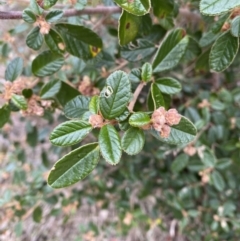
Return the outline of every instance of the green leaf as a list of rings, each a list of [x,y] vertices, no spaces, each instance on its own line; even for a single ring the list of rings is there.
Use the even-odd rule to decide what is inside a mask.
[[[154,111],[155,110],[155,106],[153,105],[155,105],[152,97],[152,94],[151,89],[148,94],[147,101],[148,110],[150,111]]]
[[[93,96],[90,101],[89,104],[89,111],[94,114],[98,114],[99,108],[99,97],[97,96]]]
[[[240,4],[238,0],[232,0],[228,1],[224,0],[201,0],[200,3],[200,10],[203,14],[208,15],[218,15],[222,13],[227,12],[232,9],[238,6],[240,6]]]
[[[90,98],[85,96],[80,95],[78,96],[77,96],[68,102],[64,107],[64,113],[66,117],[72,119],[77,118],[81,118],[84,113],[88,111],[89,111],[89,106]]]
[[[20,109],[25,110],[27,109],[27,102],[25,98],[23,96],[19,95],[13,94],[11,99],[14,104]]]
[[[13,81],[17,79],[17,76],[18,78],[20,74],[21,75],[23,68],[23,60],[21,58],[17,57],[18,58],[13,59],[8,65],[5,72],[5,80]]]
[[[210,66],[211,69],[217,72],[220,72],[224,70],[232,63],[236,56],[238,51],[239,45],[239,39],[231,35],[230,31],[227,31],[227,32],[221,35],[216,41],[213,45],[210,54],[209,58]]]
[[[162,94],[165,104],[165,109],[169,109],[171,105],[171,100],[172,102],[171,96],[167,94]]]
[[[151,121],[151,120],[148,114],[143,112],[137,112],[133,114],[132,114],[130,118],[129,119],[129,124],[132,126],[137,127],[141,127],[146,125],[150,123]]]
[[[139,31],[139,30],[141,23],[141,18],[125,11],[123,10],[122,14],[120,17],[119,21],[119,25],[118,36],[120,45],[125,45],[129,43],[135,39]]]
[[[142,66],[142,70],[141,75],[142,81],[143,81],[147,82],[151,80],[152,74],[152,65],[150,63],[146,63]]]
[[[129,117],[130,113],[127,107],[126,108],[125,110],[120,116],[116,117],[116,119],[119,123],[120,122],[124,121]]]
[[[139,31],[140,34],[139,35],[146,37],[146,36],[150,37],[149,36],[152,32],[152,27],[153,27],[152,23],[152,19],[150,14],[147,14],[138,18],[141,20],[141,25]],[[152,40],[151,38],[150,40]],[[152,42],[154,42],[153,40]]]
[[[200,55],[197,60],[196,63],[196,70],[199,70],[204,71],[209,70],[209,61],[210,49]]]
[[[56,4],[58,0],[43,0],[43,7],[44,9],[48,9]]]
[[[232,165],[232,160],[229,158],[222,158],[218,160],[216,166],[216,168],[221,170],[225,170]]]
[[[84,9],[84,7],[88,4],[87,0],[77,0],[77,1],[74,6],[75,9],[80,10]]]
[[[154,24],[151,29],[151,31],[149,35],[145,37],[147,38],[146,39],[154,43],[159,43],[166,34],[167,31],[162,26],[158,24]]]
[[[22,14],[22,17],[25,22],[30,23],[34,23],[36,21],[36,17],[34,13],[30,10],[29,9],[25,9]]]
[[[63,157],[55,164],[50,173],[48,179],[48,183],[51,187],[56,188],[60,188],[69,186],[83,179],[93,171],[97,164],[99,160],[99,147],[97,143],[93,143],[81,147],[74,150]]]
[[[15,112],[17,112],[21,110],[14,104],[12,100],[11,101],[10,99],[9,104],[10,111]]]
[[[99,144],[101,153],[104,158],[109,164],[114,165],[118,164],[121,158],[122,153],[120,139],[118,133],[115,128],[111,125],[106,125],[101,128],[99,136]]]
[[[66,23],[60,23],[55,25],[56,28],[59,32],[64,40],[66,48],[67,51],[71,54],[77,57],[84,59],[89,59],[95,57],[102,47],[102,41],[100,37],[95,33],[89,29],[84,27],[85,26],[74,25]]]
[[[41,47],[43,43],[44,38],[42,34],[40,32],[40,28],[38,27],[34,27],[36,28],[33,28],[29,34],[28,34],[26,39],[26,43],[28,47],[35,50],[39,50]]]
[[[66,83],[62,81],[61,82],[61,86],[60,90],[57,94],[57,96],[56,94],[57,99],[62,106],[64,106],[71,100],[77,96],[80,95],[80,92],[76,89]]]
[[[230,13],[226,13],[221,16],[219,16],[219,19],[215,22],[211,28],[212,32],[215,33],[219,33],[221,30],[225,22],[227,22],[230,16]]]
[[[40,223],[42,219],[42,208],[38,206],[38,207],[35,208],[32,215],[33,216],[33,220],[37,223]]]
[[[59,70],[62,66],[64,63],[64,59],[62,55],[57,54],[50,51],[44,51],[33,60],[32,65],[32,71],[35,76],[42,77],[48,76],[53,74]]]
[[[45,11],[37,4],[36,0],[30,0],[30,7],[33,12],[37,15],[40,15]]]
[[[226,185],[225,186],[225,182],[222,176],[218,171],[214,170],[212,174],[211,175],[211,179],[213,184],[218,191],[221,192],[224,190]]]
[[[171,126],[171,130],[170,135],[168,138],[162,138],[158,132],[154,130],[155,131],[150,131],[153,136],[159,140],[166,143],[171,144],[177,145],[182,144],[186,144],[194,140],[194,139],[196,135],[197,131],[194,125],[186,118],[182,116],[180,123],[177,125]]]
[[[90,117],[92,114],[89,110],[83,114],[81,118],[83,120],[88,122]],[[95,132],[97,132],[96,130]]]
[[[238,16],[234,18],[231,24],[231,34],[235,37],[240,37],[240,16]]]
[[[153,72],[155,73],[167,70],[169,70],[176,66],[184,55],[188,46],[189,40],[188,36],[185,36],[185,30],[183,29],[177,29],[172,31],[165,37],[153,61]]]
[[[51,134],[49,139],[52,143],[53,144],[59,146],[70,146],[75,144],[79,142],[84,139],[85,136],[92,130],[92,126],[87,122],[78,120],[72,120],[63,123],[56,127]]]
[[[65,46],[62,38],[55,30],[51,29],[50,29],[49,33],[45,35],[44,36],[45,41],[49,48],[52,52],[58,53],[60,54],[64,52]]]
[[[142,80],[141,71],[139,68],[134,68],[134,70],[133,68],[129,74],[129,79],[131,82],[138,83]]]
[[[156,109],[162,106],[166,108],[165,101],[161,91],[157,84],[153,83],[151,86],[151,94],[153,101],[155,109]]]
[[[209,32],[203,33],[203,34],[200,40],[199,41],[200,48],[201,47],[203,48],[208,46],[210,45],[219,37],[219,33],[215,33],[210,30]]]
[[[128,12],[135,15],[139,16],[147,14],[149,12],[151,5],[150,0],[136,0],[132,1],[126,0],[114,0],[119,6]]]
[[[182,88],[180,83],[176,79],[169,77],[165,77],[161,78],[155,81],[155,83],[161,91],[163,93],[170,94],[168,95],[175,94],[181,91],[181,87]]]
[[[100,102],[99,101],[100,110],[102,114],[105,119],[113,119],[117,117],[123,113],[127,105],[130,100],[131,94],[131,87],[130,82],[126,73],[122,71],[116,71],[107,78],[105,87],[104,88],[101,93]]]
[[[33,94],[33,93],[32,89],[25,89],[22,91],[22,95],[27,99],[31,98]]]
[[[188,164],[189,160],[189,156],[184,153],[183,153],[179,155],[175,158],[175,159],[171,165],[171,168],[172,172],[177,173],[183,170]]]
[[[0,108],[0,128],[2,128],[9,120],[11,112],[9,105],[4,105],[4,106]]]
[[[226,107],[224,103],[218,100],[215,100],[211,102],[211,107],[215,110],[219,110],[221,111],[225,110]]]
[[[63,11],[59,10],[55,10],[51,11],[46,15],[45,20],[50,23],[52,23],[58,21],[63,15]]]
[[[134,62],[139,61],[153,54],[156,50],[155,45],[151,42],[147,40],[143,39],[139,39],[141,40],[137,40],[136,43],[134,42],[135,45],[131,44],[131,46],[125,46],[121,48],[121,56],[129,61]]]
[[[191,37],[189,37],[189,43],[186,51],[183,57],[183,59],[187,61],[191,61],[193,60],[201,54],[201,52],[202,52],[198,42],[193,38]]]
[[[175,25],[174,20],[173,14],[165,14],[159,19],[159,23],[161,26],[162,27],[166,30],[170,30],[174,28]]]
[[[120,130],[125,131],[126,131],[131,127],[128,122],[128,120],[124,120],[126,121],[120,122],[118,123]]]
[[[139,153],[142,149],[144,145],[145,141],[145,136],[142,130],[141,129],[132,127],[133,128],[128,129],[124,134],[121,141],[122,148],[127,154],[131,155],[135,155]]]
[[[60,80],[56,79],[54,80],[52,80],[47,83],[43,86],[41,90],[40,95],[42,99],[50,99],[54,98],[59,91],[61,87],[61,83],[62,83]]]
[[[162,18],[163,15],[172,13],[172,12],[174,9],[174,2],[171,0],[166,1],[164,0],[152,0],[151,3],[152,1],[152,6],[154,15],[160,18]]]
[[[203,153],[202,157],[201,155],[201,160],[202,162],[205,166],[207,168],[211,167],[211,168],[215,166],[216,162],[216,159],[212,151],[208,149],[206,149]]]

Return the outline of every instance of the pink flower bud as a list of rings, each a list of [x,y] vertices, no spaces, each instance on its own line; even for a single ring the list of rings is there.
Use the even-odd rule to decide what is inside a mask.
[[[197,150],[194,146],[190,145],[189,145],[185,147],[183,151],[185,151],[183,152],[190,156],[192,156],[196,154]]]
[[[161,131],[164,124],[160,124],[155,122],[156,123],[152,123],[154,124],[152,125],[155,130],[157,131]]]
[[[89,122],[94,128],[101,127],[102,127],[103,123],[103,117],[101,115],[93,114],[95,115],[91,115],[89,118]]]
[[[167,124],[170,125],[170,126],[179,124],[179,123],[181,119],[181,115],[178,113],[176,109],[169,109],[166,114],[165,116]]]
[[[159,108],[153,112],[152,116],[152,120],[153,124],[157,124],[161,126],[165,124],[166,122],[165,116],[166,112],[164,107],[161,107]]]
[[[165,138],[169,137],[171,130],[171,128],[167,125],[163,125],[163,126],[160,132],[161,137]]]
[[[162,116],[166,116],[165,115],[166,112],[164,107],[161,107],[157,109],[153,112],[152,117],[153,118],[157,118]]]

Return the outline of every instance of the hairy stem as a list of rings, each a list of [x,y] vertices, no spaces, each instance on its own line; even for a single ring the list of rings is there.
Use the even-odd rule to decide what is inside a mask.
[[[145,82],[140,82],[134,93],[133,98],[129,104],[128,108],[130,112],[132,112],[134,107],[139,95],[141,92],[143,88],[146,84]]]
[[[81,15],[88,14],[110,14],[119,13],[121,12],[121,8],[113,6],[114,7],[99,6],[97,7],[88,7],[82,10],[71,9],[63,11],[64,13],[63,17],[68,17]],[[0,19],[4,20],[11,19],[22,19],[22,12],[20,11],[0,11]]]

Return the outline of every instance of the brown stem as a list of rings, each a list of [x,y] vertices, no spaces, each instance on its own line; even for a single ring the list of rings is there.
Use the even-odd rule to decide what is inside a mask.
[[[105,6],[98,6],[96,7],[86,7],[86,8],[82,10],[70,9],[64,11],[64,16],[67,17],[82,15],[87,14],[108,14],[121,13],[122,9],[116,6],[109,7]],[[22,12],[20,11],[0,11],[0,19],[4,20],[9,19],[22,19]],[[201,16],[197,13],[192,12],[187,9],[183,8],[180,8],[179,13],[180,16],[183,16],[188,18],[193,19],[197,21],[201,21]],[[57,5],[55,6],[61,8],[67,5],[59,4],[61,5]]]
[[[64,12],[63,16],[66,17],[76,16],[80,15],[89,14],[108,14],[121,13],[121,8],[113,6],[114,7],[99,6],[97,7],[88,7],[82,10],[71,9],[63,11]],[[9,19],[22,19],[22,12],[20,11],[0,11],[0,19],[4,20]]]
[[[134,107],[139,95],[141,92],[143,88],[146,84],[145,82],[140,82],[134,93],[133,98],[129,104],[128,108],[130,112],[132,112]]]

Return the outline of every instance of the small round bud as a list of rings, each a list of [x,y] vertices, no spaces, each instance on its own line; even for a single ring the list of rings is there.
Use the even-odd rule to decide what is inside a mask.
[[[59,44],[58,42],[58,48],[63,51],[64,49],[65,51],[65,47],[64,43],[60,42]]]
[[[203,99],[202,102],[201,101],[198,105],[198,108],[203,108],[207,107],[207,108],[211,106],[211,105],[207,99]]]
[[[153,118],[157,118],[162,116],[166,116],[165,115],[166,112],[164,107],[161,107],[157,109],[153,112],[152,117]]]
[[[183,151],[185,151],[183,152],[190,156],[194,156],[196,154],[197,150],[194,146],[190,145],[189,145],[185,147]]]
[[[94,86],[89,77],[88,76],[84,76],[82,81],[80,83],[78,88],[82,95],[88,96],[92,96],[97,95],[100,93],[99,89],[95,87]]]
[[[166,122],[165,117],[163,116],[159,118],[152,123],[154,124],[152,124],[154,129],[158,131],[161,131],[163,126]]]
[[[51,28],[50,24],[44,21],[40,23],[40,33],[44,35],[48,34]]]
[[[167,125],[163,125],[163,126],[160,132],[161,137],[165,138],[169,137],[171,130],[171,128]]]
[[[170,126],[179,124],[179,123],[181,119],[181,115],[178,113],[176,109],[169,109],[166,114],[165,116],[167,124],[170,125]]]
[[[152,120],[154,129],[155,129],[159,131],[160,131],[159,128],[161,129],[161,128],[166,122],[165,116],[166,112],[164,107],[161,107],[159,108],[153,112],[152,116]],[[156,129],[155,127],[156,125]]]
[[[89,123],[95,128],[99,128],[103,126],[103,117],[101,115],[93,114],[95,115],[91,115],[89,118]]]
[[[231,27],[230,23],[229,22],[225,22],[222,27],[221,30],[223,32],[228,31]]]
[[[34,24],[34,26],[38,26],[40,29],[40,33],[44,35],[48,34],[51,28],[51,27],[50,23],[46,22],[45,18],[43,16],[39,16],[37,19],[37,20]]]
[[[203,184],[207,184],[210,180],[210,178],[208,174],[204,174],[203,176],[202,174],[202,182]]]

